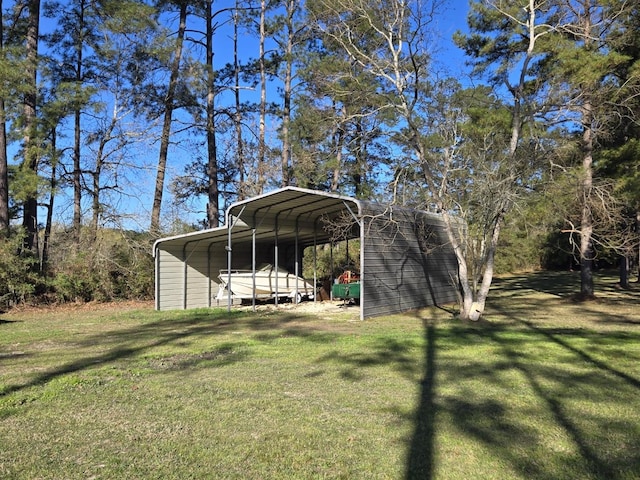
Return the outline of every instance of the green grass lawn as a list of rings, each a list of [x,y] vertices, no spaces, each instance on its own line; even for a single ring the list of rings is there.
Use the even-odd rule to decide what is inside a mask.
[[[580,304],[571,300],[578,277],[570,274],[538,274],[497,279],[484,321],[477,324],[460,323],[445,309],[434,308],[361,322],[347,309],[338,315],[287,309],[257,313],[216,310],[165,312],[113,305],[20,311],[0,315],[0,479],[334,479],[625,479],[640,478],[640,292],[616,290],[614,277],[598,278],[599,301]]]

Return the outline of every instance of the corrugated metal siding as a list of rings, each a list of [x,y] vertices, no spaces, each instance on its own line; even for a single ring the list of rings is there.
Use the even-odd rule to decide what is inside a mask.
[[[157,255],[159,255],[158,263],[157,282],[157,295],[158,309],[162,310],[183,309],[183,298],[182,294],[183,288],[183,273],[182,248],[176,247],[163,250],[158,250]]]
[[[209,306],[209,291],[208,250],[208,245],[199,243],[187,244],[185,248],[186,260],[186,296],[184,308],[200,308]]]
[[[384,211],[368,206],[369,211],[365,213],[363,288],[363,317],[369,317],[390,314],[431,305],[449,303],[456,300],[456,288],[452,279],[458,267],[452,250],[448,245],[442,222],[437,216],[403,209]]]

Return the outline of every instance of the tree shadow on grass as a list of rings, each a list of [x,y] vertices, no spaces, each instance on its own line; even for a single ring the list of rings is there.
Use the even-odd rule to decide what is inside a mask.
[[[434,471],[434,462],[435,448],[434,444],[435,434],[435,420],[436,406],[435,402],[436,380],[436,330],[433,324],[425,321],[425,373],[421,383],[421,389],[417,411],[414,421],[415,425],[408,452],[408,458],[406,464],[406,479],[431,479]]]
[[[514,297],[527,297],[530,291],[535,291],[569,299],[575,297],[580,291],[580,272],[552,271],[542,271],[518,275],[512,275],[501,278],[494,278],[492,285],[492,293]],[[609,299],[606,301],[640,304],[640,292],[636,284],[627,290],[620,287],[617,272],[603,270],[594,274],[594,281],[596,289],[596,298],[603,297],[609,294],[615,294],[615,299]]]
[[[552,328],[544,328],[536,326],[533,322],[522,319],[514,319],[519,323],[525,326],[534,332],[541,335],[575,355],[580,360],[587,362],[604,373],[612,375],[625,382],[636,389],[640,389],[640,379],[639,379],[616,368],[588,353],[572,345],[566,340],[562,338],[562,335],[571,335],[581,337],[589,336],[589,333],[572,329],[563,329],[559,331]],[[637,342],[640,340],[637,335],[633,336],[627,333],[620,335],[613,335],[613,337],[628,339]]]
[[[196,340],[236,331],[260,332],[280,327],[284,333],[271,336],[257,334],[256,339],[263,342],[268,342],[278,338],[283,334],[318,340],[315,332],[304,328],[303,323],[306,317],[290,313],[267,318],[236,312],[229,313],[225,311],[212,310],[195,313],[186,313],[180,318],[166,318],[150,322],[138,324],[134,327],[88,335],[68,348],[86,349],[89,354],[76,359],[45,370],[20,383],[6,384],[0,391],[0,398],[21,390],[31,387],[43,385],[58,377],[109,364],[125,359],[137,357],[160,347],[169,346],[183,347]],[[187,369],[215,362],[226,364],[243,360],[248,353],[241,348],[245,341],[241,339],[236,342],[229,342],[206,351],[189,354],[167,353],[165,357],[158,357],[151,362],[153,366],[164,369]],[[39,355],[34,352],[31,357]]]
[[[567,297],[579,291],[579,272],[548,272],[544,271],[519,275],[513,275],[503,278],[494,278],[492,285],[492,293],[503,294],[507,293],[511,295],[528,296],[531,290],[549,294],[561,297]]]
[[[13,320],[8,320],[1,318],[0,319],[0,325],[7,324],[17,323],[21,321]]]
[[[502,355],[525,381],[524,385],[546,409],[547,413],[571,444],[576,453],[571,459],[561,457],[557,452],[549,450],[546,454],[549,459],[556,457],[556,463],[569,465],[572,469],[589,478],[607,479],[630,478],[630,474],[640,468],[640,454],[629,446],[640,444],[640,426],[636,421],[610,413],[606,406],[623,405],[621,398],[632,399],[637,398],[640,381],[634,376],[573,345],[569,339],[573,338],[579,342],[586,342],[595,349],[598,341],[609,348],[621,339],[637,344],[640,338],[627,332],[615,333],[603,333],[587,331],[580,328],[544,328],[536,326],[532,321],[510,316],[521,329],[514,334],[506,329],[487,327],[485,334],[487,340],[500,347]],[[502,455],[526,475],[533,475],[537,478],[556,478],[560,472],[557,466],[546,468],[543,462],[531,460],[524,455],[515,455],[517,442],[508,449],[502,448]],[[455,417],[465,431],[473,431],[474,415],[483,416],[482,408],[474,407],[475,413],[471,415]],[[592,403],[596,402],[603,407],[601,412],[585,411],[580,406],[582,402]],[[535,343],[540,344],[530,353],[525,353]],[[619,449],[610,444],[610,439],[615,439]],[[494,428],[496,422],[492,422],[485,432]],[[476,437],[484,441],[481,434],[476,432]],[[502,311],[505,316],[510,312]]]
[[[363,369],[376,366],[387,365],[407,378],[414,379],[419,373],[419,367],[415,362],[411,350],[416,346],[411,340],[401,341],[391,338],[380,338],[370,351],[351,353],[346,353],[338,350],[334,350],[317,359],[317,363],[332,363],[340,366],[340,377],[350,380],[358,381],[364,378]]]
[[[508,464],[520,477],[544,479],[571,478],[618,479],[635,478],[640,468],[640,454],[635,446],[640,445],[640,421],[618,412],[640,395],[640,379],[624,369],[604,360],[613,348],[639,345],[640,335],[635,332],[598,332],[577,328],[540,328],[532,322],[501,311],[511,322],[499,323],[440,325],[425,321],[424,375],[421,381],[417,409],[411,419],[415,428],[407,449],[405,479],[431,479],[444,471],[437,468],[438,448],[445,448],[437,440],[442,429],[456,429],[467,448],[487,450],[495,461]],[[466,347],[471,349],[479,347],[492,353],[472,361],[460,350]],[[634,364],[628,353],[624,359],[627,365]],[[574,345],[589,345],[589,352]]]

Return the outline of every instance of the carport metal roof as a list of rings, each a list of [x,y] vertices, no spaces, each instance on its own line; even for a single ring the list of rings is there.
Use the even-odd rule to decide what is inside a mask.
[[[294,187],[286,187],[281,189],[234,203],[227,208],[224,226],[156,240],[153,248],[154,256],[159,247],[181,246],[186,243],[199,242],[207,244],[227,241],[230,227],[232,243],[252,240],[254,227],[256,242],[273,241],[276,233],[279,241],[294,241],[303,246],[318,243],[328,243],[331,239],[329,234],[323,227],[323,219],[335,220],[346,211],[357,220],[362,212],[362,202],[353,198],[330,193],[321,192]]]

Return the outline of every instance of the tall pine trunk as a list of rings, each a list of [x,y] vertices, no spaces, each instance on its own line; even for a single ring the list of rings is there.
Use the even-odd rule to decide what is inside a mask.
[[[37,176],[37,141],[36,137],[37,70],[40,8],[40,0],[29,0],[28,5],[28,14],[26,38],[26,58],[27,62],[25,80],[25,89],[23,107],[24,126],[23,143],[24,153],[23,166],[24,174]],[[23,225],[25,233],[24,248],[36,254],[38,249],[37,238],[37,187],[33,186],[27,193],[23,208]]]
[[[595,122],[592,101],[594,92],[598,89],[592,84],[581,89],[580,96],[584,95],[586,99],[580,111],[583,130],[582,143],[582,162],[583,176],[582,183],[580,241],[580,253],[581,277],[580,298],[587,299],[594,297],[593,268],[593,258],[594,254],[592,241],[594,222],[591,210],[591,200],[593,184],[593,166],[594,126]],[[589,49],[593,43],[592,35],[592,26],[589,5],[585,5],[583,21],[585,49]]]
[[[8,179],[7,140],[6,127],[6,120],[4,98],[0,95],[0,238],[9,236],[9,210]],[[0,53],[4,52],[4,20],[0,15]],[[3,2],[0,0],[0,12],[3,12]]]
[[[290,184],[290,164],[291,160],[290,155],[291,150],[289,134],[289,129],[291,118],[292,77],[293,65],[294,23],[294,15],[296,7],[296,0],[287,0],[287,19],[286,28],[287,34],[285,52],[285,70],[283,96],[283,110],[281,134],[282,136],[282,154],[281,159],[282,181],[282,186],[285,187]]]
[[[266,108],[267,104],[266,99],[266,63],[265,52],[266,30],[266,0],[261,0],[261,5],[259,29],[259,60],[260,82],[260,101],[258,151],[257,170],[257,188],[255,194],[262,194],[266,180],[265,176],[267,168],[266,163]]]
[[[234,94],[235,102],[234,121],[234,125],[236,133],[236,167],[238,172],[237,189],[237,200],[244,200],[247,196],[247,190],[245,182],[245,157],[244,142],[242,126],[242,108],[240,92],[240,69],[238,48],[239,10],[239,2],[236,0],[236,8],[234,14]]]
[[[74,136],[73,159],[73,189],[74,195],[73,206],[73,236],[74,244],[77,248],[80,242],[81,224],[82,220],[81,205],[82,195],[81,174],[81,111],[80,106],[76,106],[74,114]],[[78,15],[78,30],[79,34],[76,40],[76,49],[75,81],[78,88],[81,84],[83,79],[83,61],[84,37],[83,39],[85,5],[85,1],[80,1]]]
[[[6,132],[6,121],[4,99],[0,96],[0,238],[9,236],[9,206],[8,183],[7,139]],[[2,33],[0,29],[0,38]],[[2,8],[0,2],[0,9]]]
[[[219,199],[218,176],[217,149],[215,127],[215,90],[213,61],[214,57],[213,46],[213,39],[214,29],[213,24],[212,1],[206,1],[206,70],[207,86],[206,109],[207,161],[207,191],[208,195],[207,214],[207,222],[209,228],[219,227]]]
[[[586,299],[593,297],[594,293],[593,272],[593,247],[592,243],[593,227],[593,220],[590,205],[590,200],[593,183],[592,163],[593,141],[592,129],[589,119],[591,118],[590,105],[586,104],[584,108],[584,112],[583,121],[584,125],[583,140],[583,157],[582,161],[583,171],[581,207],[580,248],[580,260],[581,272],[580,277],[581,281],[580,294],[581,298]]]
[[[164,118],[161,139],[153,203],[151,215],[150,232],[154,235],[158,235],[160,231],[160,218],[169,143],[171,134],[172,118],[173,111],[175,107],[175,97],[179,75],[185,33],[186,29],[187,11],[187,0],[182,0],[179,5],[179,27],[173,59],[171,66],[169,85],[164,102]]]
[[[56,173],[57,159],[52,158],[51,167],[51,174],[49,180],[49,199],[47,205],[47,211],[42,246],[41,267],[41,271],[46,275],[48,271],[50,244],[52,230],[54,202],[57,183],[57,177]],[[52,146],[52,151],[56,152],[57,138],[55,127],[51,131]]]

